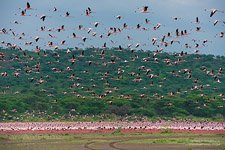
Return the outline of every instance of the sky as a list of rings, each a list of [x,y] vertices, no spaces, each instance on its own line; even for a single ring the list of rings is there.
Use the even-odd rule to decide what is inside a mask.
[[[15,44],[23,49],[34,50],[37,45],[42,49],[54,49],[54,45],[62,49],[78,47],[80,48],[93,47],[101,47],[106,42],[108,47],[118,47],[120,44],[124,49],[130,44],[132,49],[138,49],[155,51],[160,49],[166,52],[183,52],[193,53],[197,50],[202,54],[225,55],[225,37],[221,38],[218,36],[220,32],[225,32],[225,24],[221,21],[225,21],[225,13],[216,12],[214,16],[210,17],[210,11],[204,11],[214,8],[225,11],[225,0],[119,0],[46,0],[42,1],[34,0],[1,0],[0,11],[0,29],[6,28],[7,34],[0,34],[0,41]],[[122,32],[113,33],[110,37],[107,36],[110,27],[114,27],[122,29],[124,22],[128,25],[127,29],[122,30]],[[170,43],[171,40],[178,41],[181,43],[176,42],[172,45],[165,47],[161,42],[163,35],[167,35],[169,31],[173,37],[166,37],[166,42]],[[188,34],[184,36],[176,37],[175,32],[177,28],[180,30],[187,30]],[[25,16],[20,15],[21,11],[26,8],[26,2],[30,3],[32,9],[27,11]],[[79,37],[86,37],[87,39],[84,43],[81,38],[71,38],[73,32]],[[89,6],[92,10],[91,16],[86,16],[85,11]],[[149,6],[149,13],[142,13],[143,6]],[[47,31],[41,32],[40,26],[44,26],[48,29],[54,30],[50,32]],[[65,26],[65,31],[57,32],[56,29],[63,25]],[[152,38],[157,38],[157,46],[151,43]],[[136,29],[136,24],[140,24],[141,28],[145,28],[148,30]],[[154,31],[153,27],[160,23],[160,28]],[[46,15],[46,21],[40,20],[41,15]],[[78,25],[82,25],[86,30],[78,30]],[[200,23],[196,24],[194,18],[199,17]],[[202,27],[200,32],[196,32],[196,26]],[[99,27],[94,27],[94,22],[100,22]],[[49,41],[53,42],[53,48],[47,45]],[[219,20],[218,24],[214,27],[213,23],[215,20]],[[67,11],[70,13],[70,17],[64,17]],[[38,43],[34,40],[36,36],[40,37]],[[122,19],[116,19],[116,15],[121,15]],[[87,34],[87,28],[92,28],[91,32]],[[150,24],[145,24],[146,17],[150,22]],[[32,42],[32,45],[25,45],[26,42]],[[64,45],[60,45],[62,40],[66,41]],[[194,47],[197,42],[200,46],[198,48]],[[96,37],[92,36],[92,32],[96,32]],[[53,11],[55,6],[57,9],[56,13]],[[127,36],[130,36],[132,40],[128,40]],[[103,39],[98,36],[103,34]],[[14,24],[15,20],[20,24]],[[135,47],[136,43],[141,46]],[[184,47],[187,43],[189,48]],[[203,45],[204,40],[208,41]],[[175,16],[179,20],[174,20]],[[25,37],[20,34],[25,33]],[[18,39],[21,35],[23,39]],[[2,43],[0,46],[6,47]],[[55,37],[51,38],[49,34]],[[11,33],[14,32],[15,36]]]

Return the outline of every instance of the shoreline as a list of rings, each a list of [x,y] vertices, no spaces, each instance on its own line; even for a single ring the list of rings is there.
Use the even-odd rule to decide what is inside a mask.
[[[54,133],[67,134],[90,133],[112,133],[118,130],[121,132],[135,132],[156,133],[154,132],[162,133],[173,132],[180,133],[184,132],[185,133],[212,133],[225,134],[225,122],[194,122],[188,121],[184,122],[180,121],[160,121],[152,122],[147,121],[143,122],[25,122],[16,122],[0,123],[0,135],[7,134],[47,134]]]
[[[91,130],[84,129],[82,130],[38,130],[32,131],[34,130],[29,130],[11,131],[0,131],[0,135],[14,135],[31,134],[74,134],[91,133],[103,133],[101,134],[108,133],[112,133],[116,131],[116,129],[110,130],[111,129],[107,129]],[[169,133],[171,132],[174,133],[194,133],[199,134],[197,133],[204,134],[225,134],[225,130],[190,130],[182,129],[184,130],[172,129],[174,130],[169,130],[168,134]],[[121,132],[124,133],[132,133],[136,132],[143,133],[161,133],[164,131],[155,129],[147,130],[141,130],[137,129],[137,130],[122,129]]]

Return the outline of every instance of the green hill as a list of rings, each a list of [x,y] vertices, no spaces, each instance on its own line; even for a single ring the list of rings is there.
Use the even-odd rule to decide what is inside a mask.
[[[0,48],[0,121],[15,120],[32,120],[32,118],[57,119],[72,119],[85,116],[99,116],[103,118],[115,116],[128,116],[165,117],[201,117],[218,119],[224,119],[225,115],[225,76],[224,72],[225,56],[201,55],[197,54],[175,53],[171,54],[163,52],[140,51],[125,49],[120,50],[119,48],[105,49],[88,48],[85,50],[57,50],[53,51],[49,50],[37,52]]]

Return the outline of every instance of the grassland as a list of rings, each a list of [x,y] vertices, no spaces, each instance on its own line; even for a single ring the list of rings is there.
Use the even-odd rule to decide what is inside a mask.
[[[170,132],[166,133],[165,132],[157,133],[123,133],[118,130],[112,133],[94,133],[72,134],[33,134],[11,135],[0,135],[0,149],[9,150],[20,150],[24,149],[35,150],[44,149],[48,150],[55,149],[65,150],[74,149],[108,149],[118,149],[122,150],[129,149],[175,149],[225,149],[225,134],[207,134],[185,133],[174,133]]]

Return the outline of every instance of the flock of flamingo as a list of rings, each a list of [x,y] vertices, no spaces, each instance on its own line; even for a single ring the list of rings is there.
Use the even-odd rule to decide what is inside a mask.
[[[174,120],[170,121],[158,120],[160,121],[152,122],[147,121],[135,122],[127,122],[123,121],[123,122],[119,121],[115,122],[41,122],[43,123],[38,122],[22,123],[21,122],[15,123],[0,123],[0,128],[2,133],[10,133],[10,132],[14,133],[18,132],[19,133],[37,131],[44,131],[47,133],[51,131],[80,131],[78,132],[87,131],[101,131],[101,130],[106,132],[109,131],[113,131],[117,129],[120,129],[126,131],[156,131],[154,132],[160,131],[164,129],[167,129],[172,130],[178,132],[186,131],[187,130],[195,132],[195,131],[200,132],[210,131],[218,133],[224,133],[225,129],[225,123],[221,122],[215,123],[216,122],[204,121],[200,122],[190,121],[178,121]]]
[[[111,37],[119,37],[123,31],[127,33],[125,43],[129,42],[126,46],[126,48],[137,49],[142,49],[142,46],[154,47],[157,51],[161,51],[167,47],[171,46],[175,43],[181,44],[184,36],[191,38],[194,43],[186,43],[184,42],[183,47],[190,48],[194,50],[194,52],[198,53],[200,48],[205,47],[207,43],[212,42],[212,39],[196,39],[190,35],[196,32],[204,32],[201,26],[203,21],[197,16],[195,17],[195,21],[190,21],[195,25],[195,29],[181,29],[177,28],[174,32],[170,31],[158,37],[151,37],[153,38],[145,37],[148,39],[149,43],[133,43],[135,38],[130,35],[133,31],[145,31],[150,34],[166,26],[161,23],[152,23],[151,20],[146,17],[142,22],[136,24],[136,26],[130,26],[128,22],[122,23],[124,16],[120,15],[115,15],[110,26],[105,26],[103,22],[98,21],[89,23],[90,26],[86,27],[80,22],[76,28],[71,29],[66,27],[66,25],[64,24],[58,27],[53,27],[45,25],[38,27],[40,28],[35,30],[46,33],[46,36],[41,37],[37,35],[33,37],[28,33],[24,32],[20,33],[14,28],[1,28],[0,34],[7,34],[12,37],[12,39],[26,42],[21,42],[17,45],[18,42],[14,43],[5,41],[1,41],[1,44],[4,46],[21,50],[25,50],[21,47],[28,46],[32,46],[34,49],[34,51],[39,51],[43,47],[47,46],[51,49],[59,49],[63,48],[70,39],[76,39],[80,41],[76,47],[84,45],[88,40],[97,39],[103,43],[101,48],[106,48],[108,44],[104,40],[108,42],[110,38],[110,44],[112,44],[112,47],[118,47],[122,48],[122,46],[117,44],[118,41],[114,41]],[[20,13],[14,14],[20,16],[17,20],[10,22],[16,25],[22,24],[23,17],[31,17],[39,18],[41,22],[45,22],[55,17],[63,17],[67,18],[71,20],[75,19],[75,15],[68,11],[63,12],[55,7],[49,10],[55,13],[54,16],[42,14],[42,15],[37,14],[38,9],[34,7],[27,1],[25,8],[19,8]],[[83,15],[92,20],[98,12],[89,7],[87,7],[81,15]],[[147,14],[152,13],[151,7],[147,6],[143,6],[134,11],[134,13],[140,13]],[[213,8],[211,9],[205,9],[204,11],[209,11],[209,18],[214,18],[217,13],[224,13],[224,11]],[[57,38],[56,33],[61,33],[69,30],[70,34],[65,37],[62,41],[58,41]],[[214,26],[220,23],[225,24],[225,21],[216,19],[214,21],[209,19],[210,24]],[[178,22],[186,18],[174,16],[176,17],[171,17],[173,20]],[[224,31],[220,31],[222,32],[216,34],[215,37],[224,38]],[[122,25],[119,27],[114,25],[113,21],[118,21]],[[97,32],[97,28],[103,27],[104,32]],[[75,30],[84,31],[82,35],[78,35]],[[48,43],[41,44],[40,41],[42,40],[46,42],[48,38]],[[91,47],[96,47],[93,45],[88,45]],[[151,43],[152,45],[147,44]],[[35,12],[36,14],[32,13]]]
[[[13,49],[17,49],[22,52],[24,57],[26,57],[26,53],[22,47],[27,46],[33,46],[33,51],[39,54],[42,50],[41,47],[47,46],[53,50],[59,50],[71,39],[79,41],[79,44],[73,49],[67,49],[65,54],[71,55],[71,59],[67,60],[73,65],[78,61],[77,56],[73,55],[72,52],[78,50],[80,45],[85,45],[85,43],[93,38],[99,38],[102,45],[102,47],[91,46],[98,52],[101,59],[104,60],[105,48],[106,50],[108,42],[104,42],[105,39],[109,39],[114,36],[120,36],[120,33],[127,31],[132,32],[132,30],[151,32],[155,32],[166,26],[160,23],[152,25],[150,19],[146,18],[143,22],[137,23],[136,26],[130,26],[128,22],[121,23],[121,27],[117,27],[113,25],[109,27],[105,26],[105,32],[103,33],[96,32],[96,29],[100,26],[104,26],[104,22],[92,22],[89,27],[85,27],[81,23],[77,25],[76,29],[68,29],[65,24],[55,28],[55,27],[40,26],[37,30],[46,34],[48,40],[43,46],[39,42],[45,38],[38,35],[34,37],[28,37],[29,33],[24,32],[18,33],[16,29],[12,29],[2,28],[0,31],[0,37],[2,34],[10,36],[13,40],[26,41],[23,43],[17,44],[6,41],[1,41],[2,46]],[[110,129],[122,127],[124,129],[133,129],[137,128],[150,129],[159,129],[166,127],[173,129],[198,129],[221,130],[225,130],[225,123],[219,123],[218,124],[207,122],[200,123],[190,122],[176,122],[168,123],[163,121],[154,123],[150,122],[136,123],[133,124],[124,122],[120,123],[109,123],[105,122],[99,123],[71,123],[67,124],[59,123],[44,123],[40,125],[36,125],[39,123],[31,123],[25,124],[21,123],[17,124],[17,123],[0,124],[1,131],[8,130],[66,130],[82,128],[91,129],[105,128]],[[171,46],[174,44],[180,44],[184,43],[182,47],[189,49],[194,49],[194,53],[198,53],[200,48],[205,47],[209,42],[213,43],[213,40],[203,39],[205,40],[197,39],[192,39],[192,43],[185,43],[182,37],[190,37],[192,33],[202,32],[201,23],[201,18],[197,17],[193,17],[193,24],[195,25],[195,29],[180,29],[178,28],[174,31],[169,31],[159,37],[155,37],[148,39],[151,46],[155,48],[153,59],[157,64],[158,60],[157,55],[167,47]],[[16,14],[19,18],[11,23],[15,24],[21,24],[23,17],[39,17],[40,22],[46,22],[49,18],[53,18],[53,16],[45,15],[36,15],[32,16],[30,12],[38,10],[28,2],[24,6],[24,8],[19,8],[20,12]],[[131,52],[142,47],[147,43],[134,43],[132,42],[135,37],[130,36],[129,32],[125,39],[130,42],[127,46],[117,45],[117,41],[109,40],[112,45],[119,48],[117,50],[122,52],[125,48],[130,50]],[[59,13],[59,8],[53,7],[50,11],[54,12],[55,14],[72,20],[74,17],[72,13],[68,11],[66,11],[60,15]],[[202,68],[203,72],[213,77],[220,76],[223,72],[223,68],[220,68],[216,71],[211,71],[206,67]],[[178,61],[173,62],[169,59],[162,60],[169,65],[174,65],[183,62],[182,57],[188,54],[182,51],[178,55]],[[94,17],[98,11],[88,7],[81,14],[87,17]],[[134,11],[134,13],[146,14],[151,13],[151,7],[147,6],[143,6]],[[56,33],[59,34],[67,30],[71,30],[71,34],[61,41],[57,41]],[[217,13],[225,13],[221,10],[215,9],[203,10],[207,13],[209,12],[208,17],[212,18],[216,17]],[[151,73],[151,69],[141,65],[138,69],[146,73],[149,78],[153,78],[157,76]],[[28,74],[35,70],[41,73],[41,63],[37,63],[32,69],[28,67],[25,69]],[[187,79],[192,79],[192,71],[185,67],[181,72],[187,75]],[[36,84],[42,84],[46,82],[47,78],[42,77],[38,79],[31,78],[30,80],[36,80]],[[142,78],[134,72],[131,72],[130,75],[136,77],[132,80],[135,82],[141,82]],[[216,27],[220,23],[225,24],[225,21],[216,19],[215,21],[210,21],[209,23]],[[124,16],[116,15],[111,20],[119,21],[123,20]],[[18,79],[21,75],[21,71],[15,70],[13,75]],[[217,38],[224,38],[224,30],[214,36]],[[71,74],[68,79],[80,81],[74,74]],[[111,61],[108,63],[113,64],[120,60],[116,57],[113,57]],[[119,76],[123,74],[124,70],[118,67],[118,80],[120,79]],[[5,71],[1,73],[1,77],[11,76]],[[172,17],[172,21],[180,21],[181,17]],[[4,60],[5,53],[0,52],[0,60]],[[76,34],[77,30],[84,32],[85,36]],[[86,57],[84,49],[78,57]],[[62,72],[56,68],[52,68],[52,71],[57,72]],[[109,76],[110,72],[109,71],[104,73],[105,77]],[[139,58],[136,56],[129,61],[134,61]],[[220,79],[216,77],[216,83],[221,83]],[[147,57],[142,61],[147,62],[150,57]],[[96,62],[88,61],[89,66]],[[72,67],[67,67],[66,70],[70,72]],[[60,57],[56,52],[54,57]],[[111,93],[113,91],[107,91],[106,95]],[[44,52],[43,56],[50,57]],[[30,61],[32,61],[33,57],[29,57]],[[80,86],[78,83],[72,86]],[[16,56],[12,59],[17,60],[17,56]],[[101,65],[108,65],[105,62]],[[123,61],[128,63],[128,59]],[[174,72],[171,74],[180,74],[175,72]],[[170,94],[175,95],[172,91]],[[144,94],[139,96],[144,97]],[[93,88],[96,85],[92,85]],[[197,80],[193,82],[198,82]]]

